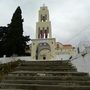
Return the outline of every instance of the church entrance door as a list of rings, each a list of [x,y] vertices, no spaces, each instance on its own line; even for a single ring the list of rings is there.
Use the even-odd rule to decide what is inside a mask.
[[[44,60],[47,58],[44,56],[43,59]]]

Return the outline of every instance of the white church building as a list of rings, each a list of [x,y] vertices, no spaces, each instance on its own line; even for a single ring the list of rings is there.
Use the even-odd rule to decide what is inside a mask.
[[[31,40],[33,41],[32,42],[30,47],[31,53],[32,60],[33,59],[41,60],[50,59],[48,60],[55,58],[57,55],[64,54],[62,55],[67,54],[71,55],[75,54],[75,49],[72,45],[68,44],[64,45],[62,43],[58,42],[56,42],[56,38],[53,38],[52,33],[51,20],[50,22],[49,15],[49,11],[47,6],[43,5],[44,6],[40,7],[39,13],[38,16],[39,14],[38,18],[38,22],[36,22],[36,38]]]

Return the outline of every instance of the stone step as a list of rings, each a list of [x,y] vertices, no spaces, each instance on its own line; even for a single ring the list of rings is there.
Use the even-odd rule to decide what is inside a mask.
[[[75,81],[79,80],[86,81],[84,80],[90,81],[90,77],[84,76],[8,76],[4,79],[9,80],[59,80],[63,81],[64,80],[69,81],[70,80]]]
[[[71,67],[72,63],[71,62],[67,60],[63,61],[58,61],[60,60],[56,61],[40,61],[36,60],[38,61],[29,61],[25,62],[27,61],[22,61],[21,65],[24,66],[30,65],[28,66],[32,65],[36,65],[34,66],[40,65],[38,66],[42,65],[40,66],[44,65],[43,66],[49,65],[53,65],[51,66],[58,65],[56,66],[61,65],[67,65],[65,66],[70,65]]]
[[[3,80],[2,84],[3,82],[4,84],[7,83],[20,84],[35,84],[48,85],[63,85],[61,84],[66,85],[72,85],[70,84],[75,85],[80,85],[78,86],[83,85],[90,86],[90,81],[65,81],[53,80],[55,81],[51,80]]]
[[[49,89],[56,90],[90,90],[90,78],[88,73],[78,72],[77,72],[76,68],[72,65],[70,61],[22,61],[16,69],[15,69],[16,71],[9,73],[8,76],[6,76],[4,80],[0,83],[0,90],[51,90]]]
[[[37,68],[41,67],[46,68],[46,67],[55,68],[77,68],[75,66],[66,64],[67,65],[36,65],[38,64],[34,65],[29,65],[23,64],[19,64],[19,67],[23,67],[32,68]]]
[[[24,70],[35,71],[39,70],[44,71],[42,70],[53,71],[77,71],[77,69],[73,67],[72,68],[70,67],[27,67],[23,66],[25,67],[20,66],[22,67],[17,67],[16,70]]]
[[[24,89],[0,89],[0,90],[24,90]],[[26,90],[26,89],[25,89]]]
[[[44,63],[33,63],[33,64],[29,62],[30,63],[26,63],[22,62],[18,65],[25,66],[32,66],[30,67],[35,66],[33,67],[38,66],[45,66],[43,67],[48,66],[52,67],[55,66],[62,66],[60,67],[67,66],[73,66],[72,63],[57,63],[59,64],[55,63],[51,62],[53,63],[46,63],[46,61],[44,65]]]
[[[65,72],[53,71],[55,72],[51,71],[17,71],[13,72],[7,75],[12,76],[12,75],[21,76],[28,76],[26,75],[31,76],[89,76],[89,74],[88,73],[80,72]]]
[[[70,85],[46,85],[32,84],[13,84],[9,83],[11,84],[7,83],[9,84],[1,83],[3,84],[0,84],[1,89],[12,89],[13,88],[18,89],[22,89],[27,90],[25,89],[34,90],[51,90],[49,89],[56,90],[90,90],[90,86],[87,86],[83,85],[85,86],[72,85],[68,86]]]

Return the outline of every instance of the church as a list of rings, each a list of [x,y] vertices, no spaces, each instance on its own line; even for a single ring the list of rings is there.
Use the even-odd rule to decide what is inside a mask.
[[[36,38],[31,40],[32,42],[30,46],[31,54],[32,59],[39,60],[37,59],[42,60],[48,59],[49,60],[54,58],[58,55],[63,54],[67,54],[71,55],[75,54],[75,47],[71,46],[73,45],[67,44],[63,45],[62,43],[58,42],[56,42],[56,38],[53,38],[52,33],[51,20],[50,22],[49,15],[49,11],[47,6],[43,5],[44,6],[40,7],[39,13],[38,16],[39,14],[38,18],[38,22],[36,22]]]

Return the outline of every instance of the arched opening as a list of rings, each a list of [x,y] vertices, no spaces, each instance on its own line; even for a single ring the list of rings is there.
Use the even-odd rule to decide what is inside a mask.
[[[51,51],[50,45],[48,43],[44,42],[43,43],[39,43],[37,47],[36,54],[36,60],[41,59],[45,60],[50,56],[48,56]]]
[[[43,60],[47,59],[45,58],[47,57],[43,56]]]

